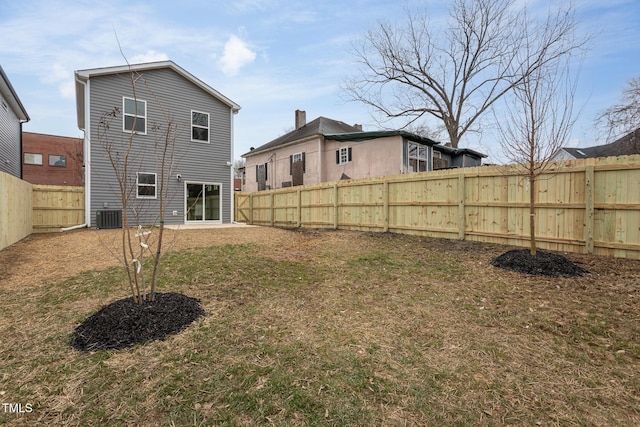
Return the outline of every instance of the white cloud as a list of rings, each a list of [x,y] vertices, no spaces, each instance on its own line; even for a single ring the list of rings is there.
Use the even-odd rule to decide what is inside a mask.
[[[164,53],[153,51],[155,50],[150,50],[145,53],[132,56],[129,60],[129,63],[133,64],[150,62],[165,61],[169,59],[168,55]]]
[[[228,76],[236,75],[242,67],[254,61],[256,57],[256,53],[249,48],[246,43],[233,34],[225,44],[223,56],[219,59],[219,65],[224,74]]]
[[[55,62],[49,67],[45,67],[46,73],[41,77],[41,81],[46,84],[52,84],[57,85],[59,94],[64,98],[71,99],[75,98],[75,87],[74,80],[69,77],[73,75],[73,69]]]

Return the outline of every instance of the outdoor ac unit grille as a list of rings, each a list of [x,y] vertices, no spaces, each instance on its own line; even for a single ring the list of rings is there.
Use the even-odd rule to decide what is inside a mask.
[[[122,228],[122,210],[100,210],[96,212],[96,229],[109,229]]]

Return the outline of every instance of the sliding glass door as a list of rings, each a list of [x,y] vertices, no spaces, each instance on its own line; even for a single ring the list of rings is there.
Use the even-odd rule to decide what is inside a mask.
[[[221,189],[219,184],[205,183],[192,183],[186,182],[186,222],[190,223],[205,222],[221,222]]]

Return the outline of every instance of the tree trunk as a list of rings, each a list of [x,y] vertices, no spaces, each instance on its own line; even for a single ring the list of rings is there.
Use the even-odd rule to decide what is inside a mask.
[[[535,185],[536,181],[535,176],[530,176],[530,207],[529,211],[530,221],[530,254],[534,257],[536,254],[536,241],[535,218]]]

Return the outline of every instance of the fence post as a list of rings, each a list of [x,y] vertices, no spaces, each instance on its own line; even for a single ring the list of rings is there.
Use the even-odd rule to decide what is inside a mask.
[[[334,208],[334,229],[338,229],[338,189],[337,182],[333,184],[334,198],[334,202],[333,200]]]
[[[302,225],[301,210],[302,212],[301,204],[302,200],[301,199],[301,189],[299,185],[297,188],[297,227],[301,227]]]
[[[465,240],[465,229],[466,225],[465,206],[465,178],[464,171],[460,170],[458,177],[458,236],[459,240]]]
[[[275,223],[275,209],[274,205],[275,201],[274,193],[272,191],[270,194],[270,226],[273,227]]]
[[[593,164],[585,167],[585,231],[584,229],[586,249],[587,253],[592,254],[594,250],[593,234],[594,222],[594,195],[595,173]]]
[[[383,221],[384,219],[383,228],[383,232],[388,232],[389,228],[389,182],[386,178],[383,182],[383,205],[384,203],[383,212],[383,216],[384,214]]]
[[[249,193],[249,224],[253,225],[253,193]]]

